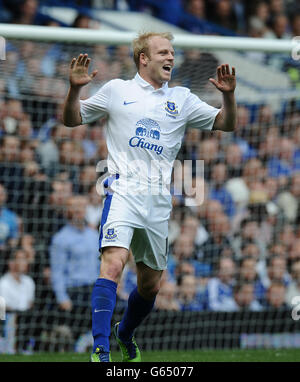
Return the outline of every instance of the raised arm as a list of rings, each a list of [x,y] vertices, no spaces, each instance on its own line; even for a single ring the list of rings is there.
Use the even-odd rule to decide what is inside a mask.
[[[69,79],[70,83],[70,87],[65,101],[63,113],[63,121],[64,125],[70,127],[74,127],[82,124],[82,121],[80,111],[80,105],[79,101],[80,97],[80,92],[81,88],[89,83],[94,78],[97,73],[97,70],[94,70],[89,76],[88,72],[88,68],[91,60],[87,54],[80,54],[77,59],[73,58],[70,65]]]
[[[232,73],[230,73],[229,64],[223,64],[217,68],[217,80],[210,78],[209,81],[216,86],[216,88],[222,92],[223,96],[223,104],[221,109],[219,113],[217,114],[213,128],[213,130],[219,130],[229,132],[234,130],[236,126],[236,104],[235,97],[234,93],[236,85],[235,69],[236,68],[232,67]]]

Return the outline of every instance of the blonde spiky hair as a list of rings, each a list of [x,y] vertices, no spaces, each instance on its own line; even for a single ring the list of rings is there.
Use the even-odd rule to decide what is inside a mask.
[[[168,39],[170,41],[172,41],[174,37],[173,36],[170,32],[165,32],[161,33],[155,32],[148,32],[140,34],[137,38],[133,40],[133,58],[136,66],[139,71],[139,64],[140,54],[143,53],[147,55],[149,58],[149,39],[156,36]]]

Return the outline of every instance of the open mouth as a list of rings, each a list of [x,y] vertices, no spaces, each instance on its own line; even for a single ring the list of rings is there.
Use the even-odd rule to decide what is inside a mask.
[[[170,65],[165,65],[164,67],[163,65],[163,70],[168,73],[170,73],[172,69],[172,66]]]

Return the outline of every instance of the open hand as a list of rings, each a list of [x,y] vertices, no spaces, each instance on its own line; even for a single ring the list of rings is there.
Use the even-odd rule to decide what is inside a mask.
[[[88,54],[80,54],[77,59],[73,58],[70,65],[70,75],[69,77],[70,81],[70,85],[74,87],[80,87],[85,85],[89,83],[96,75],[98,71],[94,70],[89,76],[88,72],[88,68],[91,61],[91,60],[92,59],[88,58]]]
[[[232,72],[230,75],[230,69],[228,64],[223,64],[220,66],[218,66],[217,71],[217,80],[210,78],[209,81],[216,86],[216,88],[222,92],[234,92],[236,85],[235,69],[236,68],[232,67]]]

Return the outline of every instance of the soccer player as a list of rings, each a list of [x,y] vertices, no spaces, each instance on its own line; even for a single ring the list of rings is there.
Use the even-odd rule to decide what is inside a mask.
[[[112,315],[115,307],[117,286],[128,258],[128,253],[131,248],[137,267],[137,288],[132,291],[128,299],[128,305],[121,322],[115,325],[114,332],[122,353],[123,361],[136,362],[141,361],[141,356],[134,337],[134,331],[151,311],[160,286],[161,275],[167,264],[168,236],[168,221],[171,210],[171,197],[170,193],[156,191],[162,183],[170,181],[173,163],[180,148],[186,127],[198,128],[202,130],[212,130],[233,131],[236,123],[236,105],[234,93],[236,83],[234,67],[231,71],[228,64],[217,67],[217,79],[208,79],[212,84],[223,93],[223,103],[221,109],[214,108],[202,101],[185,87],[168,87],[174,65],[174,50],[171,42],[173,38],[170,33],[146,33],[138,36],[133,42],[134,59],[137,69],[137,75],[131,80],[114,79],[108,82],[98,90],[96,94],[85,100],[80,100],[80,89],[92,81],[96,74],[96,70],[89,74],[90,59],[87,54],[81,54],[72,60],[70,66],[70,87],[65,101],[63,117],[65,125],[71,127],[92,122],[107,114],[106,136],[108,151],[108,171],[110,175],[103,183],[106,191],[101,223],[99,244],[101,255],[100,276],[96,281],[92,295],[92,329],[94,340],[94,347],[91,362],[107,362],[111,361],[109,342]]]

